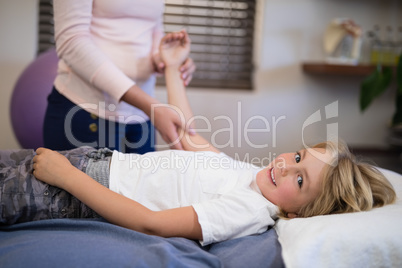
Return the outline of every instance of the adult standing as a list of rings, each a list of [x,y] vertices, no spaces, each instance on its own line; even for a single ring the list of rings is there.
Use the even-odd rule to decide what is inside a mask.
[[[153,97],[155,84],[155,71],[161,72],[164,67],[158,52],[159,43],[164,34],[163,29],[163,16],[164,2],[160,0],[141,1],[137,0],[53,0],[56,50],[59,57],[58,72],[52,92],[49,96],[44,125],[44,146],[56,150],[65,150],[85,145],[96,147],[106,147],[124,152],[143,153],[154,150],[154,125],[166,142],[172,144],[172,148],[181,149],[181,143],[175,143],[178,136],[177,129],[183,124],[179,114],[161,104]],[[183,83],[188,84],[195,69],[193,61],[189,58],[181,67]]]

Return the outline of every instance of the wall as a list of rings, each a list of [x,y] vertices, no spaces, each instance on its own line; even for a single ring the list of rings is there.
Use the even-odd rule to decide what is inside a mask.
[[[255,89],[251,91],[235,91],[188,88],[188,95],[195,114],[204,115],[211,124],[211,131],[201,134],[213,139],[227,154],[248,160],[270,158],[283,151],[294,151],[300,148],[303,142],[312,143],[327,138],[327,125],[337,126],[340,137],[353,146],[386,147],[387,123],[393,112],[391,91],[379,98],[363,115],[358,108],[359,85],[362,77],[324,76],[305,75],[301,70],[300,63],[305,60],[323,60],[322,36],[328,22],[335,17],[351,17],[365,29],[371,29],[374,24],[387,25],[402,25],[401,19],[397,16],[402,13],[402,5],[396,0],[355,0],[351,1],[343,0],[259,0],[258,12],[260,16],[257,25],[255,60],[256,64],[255,79]],[[19,147],[13,136],[8,117],[8,104],[12,89],[18,75],[34,56],[36,37],[36,2],[26,0],[0,1],[0,27],[1,48],[0,53],[1,82],[0,86],[1,102],[1,121],[4,127],[0,140],[0,149]],[[337,117],[326,119],[324,107],[336,101],[339,103]],[[318,110],[321,110],[322,120],[303,129],[303,123]],[[159,100],[166,101],[165,89],[158,89],[156,95]],[[198,128],[206,129],[207,123],[199,121]],[[16,30],[3,25],[15,25]],[[243,132],[245,126],[249,129],[248,133]]]
[[[386,147],[387,125],[393,112],[392,97],[391,92],[387,92],[379,99],[363,114],[358,110],[359,87],[362,77],[333,76],[319,76],[307,75],[302,72],[300,64],[303,61],[322,61],[325,57],[322,47],[322,37],[328,22],[334,17],[348,17],[353,19],[365,29],[372,29],[373,25],[402,25],[401,18],[396,15],[402,14],[402,6],[397,0],[371,1],[356,0],[352,1],[316,0],[269,0],[259,2],[259,9],[263,15],[257,39],[255,88],[253,92],[187,90],[196,114],[204,114],[213,121],[212,133],[230,127],[225,120],[213,120],[216,116],[225,115],[234,119],[234,128],[236,132],[240,124],[243,128],[247,120],[259,115],[267,119],[271,131],[268,131],[267,123],[260,120],[253,120],[253,127],[261,129],[262,133],[251,133],[250,140],[254,145],[268,145],[262,149],[247,145],[245,134],[235,136],[235,147],[226,147],[221,150],[233,156],[239,155],[242,159],[249,153],[249,159],[269,157],[284,151],[298,150],[305,140],[309,144],[327,139],[327,124],[337,124],[339,136],[352,146]],[[338,117],[325,120],[324,107],[338,100]],[[316,110],[321,110],[322,121],[305,128],[303,137],[303,124]],[[221,137],[219,144],[224,144],[230,139],[228,133],[222,132],[215,137]],[[238,102],[241,102],[242,123],[238,117]],[[276,131],[272,128],[277,125]],[[286,119],[280,120],[284,115]],[[163,92],[158,92],[160,97]]]
[[[14,136],[10,120],[9,105],[13,88],[19,76],[35,55],[36,50],[37,22],[37,1],[27,0],[15,0],[11,1],[5,0],[0,0],[0,122],[1,126],[0,145],[0,149],[6,149],[19,148],[19,144]]]

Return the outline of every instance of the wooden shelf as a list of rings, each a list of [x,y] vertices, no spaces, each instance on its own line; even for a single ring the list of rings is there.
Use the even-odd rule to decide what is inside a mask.
[[[329,64],[321,62],[306,62],[302,64],[302,68],[305,73],[314,74],[322,74],[339,75],[362,76],[368,75],[375,70],[376,66],[374,65],[345,65]]]
[[[351,152],[359,158],[359,159],[374,165],[400,173],[402,173],[402,152],[401,148],[394,147],[384,148],[374,148],[350,147]]]

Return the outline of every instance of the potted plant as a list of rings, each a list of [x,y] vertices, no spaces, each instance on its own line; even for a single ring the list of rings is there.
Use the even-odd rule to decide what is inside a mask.
[[[366,110],[375,98],[379,96],[388,89],[394,80],[396,81],[395,104],[395,111],[392,117],[391,124],[391,132],[390,143],[398,146],[402,146],[402,135],[398,135],[398,133],[402,133],[402,53],[399,57],[398,63],[396,69],[395,75],[392,67],[379,64],[373,73],[372,73],[364,79],[361,85],[360,98],[360,109],[362,112]]]

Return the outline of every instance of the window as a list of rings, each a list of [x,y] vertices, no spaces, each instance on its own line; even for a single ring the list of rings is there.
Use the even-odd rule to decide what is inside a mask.
[[[197,70],[190,85],[192,87],[242,89],[252,89],[253,57],[254,25],[256,0],[165,0],[164,26],[166,32],[178,31],[184,28],[189,34],[192,41],[191,55],[197,66]],[[52,5],[51,0],[40,0],[40,7],[38,53],[46,50],[54,45],[53,32]],[[163,84],[163,79],[158,79],[158,84]]]
[[[38,24],[39,22],[38,29],[38,54],[45,51],[54,46],[54,32],[53,11],[52,0],[39,0],[39,17]]]

